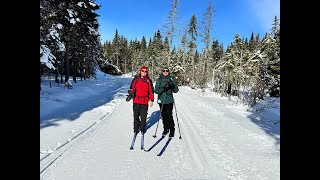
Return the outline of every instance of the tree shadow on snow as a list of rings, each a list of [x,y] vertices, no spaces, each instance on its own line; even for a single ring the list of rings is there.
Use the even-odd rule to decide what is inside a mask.
[[[276,141],[276,145],[279,145],[280,143],[280,124],[279,119],[275,119],[275,117],[279,117],[278,116],[267,110],[266,111],[259,113],[254,112],[249,116],[250,120],[256,124],[270,136],[274,138]]]
[[[114,95],[119,92],[119,89],[114,91],[105,93],[103,96],[99,95],[95,96],[93,96],[83,99],[74,100],[70,103],[69,103],[67,107],[63,107],[56,109],[55,110],[55,111],[40,117],[40,129],[45,128],[51,126],[58,126],[60,125],[56,121],[64,120],[66,119],[71,121],[75,120],[80,117],[81,114],[87,111],[89,111],[99,106],[100,106],[104,105],[112,100]],[[125,96],[125,90],[121,90],[120,91],[121,92],[123,91],[123,96]],[[120,87],[114,89],[117,89],[121,87],[121,85],[117,85]]]

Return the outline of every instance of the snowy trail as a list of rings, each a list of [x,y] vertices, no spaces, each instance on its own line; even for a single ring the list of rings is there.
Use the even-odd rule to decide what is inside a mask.
[[[40,159],[42,159],[58,149],[63,145],[67,143],[76,136],[85,130],[85,129],[109,115],[119,103],[123,101],[128,87],[128,83],[130,83],[130,78],[118,78],[117,80],[109,78],[108,80],[95,80],[94,83],[87,81],[80,82],[74,85],[75,87],[70,93],[69,90],[64,91],[61,98],[61,94],[54,96],[55,100],[40,106]],[[41,95],[46,100],[52,98],[47,94],[54,94],[54,91],[59,87],[47,88]],[[72,95],[78,90],[81,92],[79,97],[75,97],[78,95]],[[50,108],[50,113],[46,113],[46,108]],[[67,106],[63,106],[63,102],[67,102]],[[89,91],[93,89],[96,91]]]
[[[105,117],[86,132],[77,138],[67,146],[61,149],[62,154],[46,169],[39,175],[42,180],[57,179],[164,179],[280,179],[280,148],[275,139],[266,133],[247,117],[251,114],[245,111],[243,107],[228,105],[228,101],[224,98],[199,96],[197,92],[181,86],[179,93],[174,94],[182,139],[180,140],[175,108],[173,112],[176,130],[175,136],[165,150],[162,156],[156,156],[165,145],[168,138],[167,136],[148,153],[140,149],[141,134],[137,136],[134,150],[129,150],[133,134],[133,124],[132,101],[126,102],[124,96],[120,96],[112,113]],[[147,123],[148,127],[145,137],[145,149],[149,149],[160,137],[163,129],[162,121],[159,122],[157,138],[153,138],[157,125],[156,121],[159,115],[159,107],[155,102],[153,107],[149,107]],[[47,159],[57,157],[58,153]]]
[[[225,171],[229,179],[263,179],[266,177],[271,177],[271,179],[278,179],[280,174],[280,147],[273,138],[269,136],[258,126],[248,119],[249,113],[244,110],[246,108],[228,105],[228,101],[217,98],[200,96],[193,91],[182,89],[176,96],[176,102],[184,102],[177,105],[178,111],[184,121],[182,125],[188,124],[189,128],[183,128],[188,130],[188,134],[193,134],[201,150],[206,157],[211,171],[215,166],[224,167]],[[231,116],[235,118],[230,119]]]

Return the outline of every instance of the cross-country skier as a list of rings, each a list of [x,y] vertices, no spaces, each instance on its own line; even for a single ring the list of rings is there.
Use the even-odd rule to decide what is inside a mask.
[[[140,129],[142,135],[144,135],[145,131],[147,114],[148,110],[148,104],[151,108],[153,106],[154,96],[154,91],[153,84],[151,80],[148,75],[148,69],[146,66],[142,66],[140,69],[138,76],[135,77],[132,81],[130,86],[129,95],[127,99],[128,102],[132,97],[133,99],[133,103],[134,125],[133,129],[135,134],[138,134]]]
[[[173,93],[177,93],[179,90],[175,77],[170,75],[169,69],[166,67],[162,69],[162,72],[159,77],[156,81],[155,88],[155,93],[159,94],[158,95],[158,99],[157,102],[159,105],[163,121],[163,124],[164,130],[162,134],[164,136],[168,134],[169,133],[170,138],[174,137],[175,127],[175,126],[172,114],[174,100],[173,97]],[[169,132],[170,129],[170,134]]]

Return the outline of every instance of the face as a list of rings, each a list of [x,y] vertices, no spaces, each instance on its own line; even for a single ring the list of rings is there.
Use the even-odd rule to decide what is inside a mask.
[[[141,72],[141,76],[143,77],[147,75],[148,73],[149,72],[145,69],[142,69]]]
[[[169,72],[169,70],[167,69],[163,69],[162,73],[164,76],[168,76]]]

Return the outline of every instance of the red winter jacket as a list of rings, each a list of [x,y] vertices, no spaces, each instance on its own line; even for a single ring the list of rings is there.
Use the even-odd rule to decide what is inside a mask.
[[[141,77],[141,70],[143,69],[147,69],[147,68],[143,66],[140,70],[139,76],[134,78],[130,86],[130,90],[133,94],[134,93],[133,103],[138,104],[147,104],[150,99],[153,103],[154,99],[154,90],[152,81],[146,76],[142,78]]]

